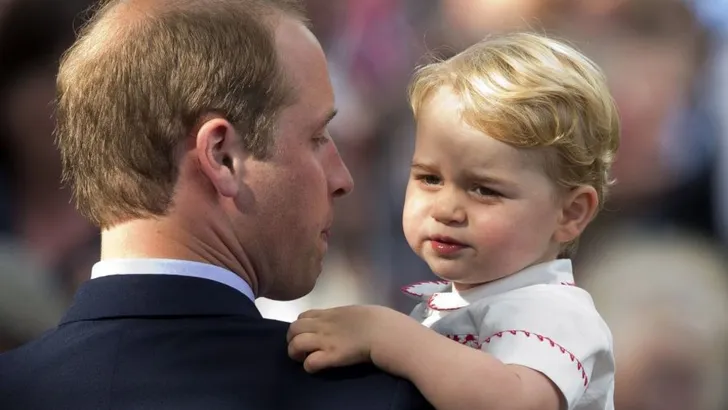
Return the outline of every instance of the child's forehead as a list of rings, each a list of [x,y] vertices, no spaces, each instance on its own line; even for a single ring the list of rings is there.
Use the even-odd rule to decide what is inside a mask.
[[[547,153],[542,149],[529,149],[519,148],[494,138],[463,123],[462,127],[455,127],[447,128],[443,127],[426,129],[417,132],[413,163],[441,171],[449,170],[455,172],[475,176],[493,173],[503,173],[508,174],[525,171],[542,174],[544,170],[544,161],[547,157]]]
[[[431,128],[417,133],[414,156],[415,162],[434,167],[447,167],[475,173],[479,171],[496,170],[513,170],[525,168],[531,168],[538,160],[527,150],[521,149],[496,139],[486,134],[465,125],[463,127],[441,128]]]

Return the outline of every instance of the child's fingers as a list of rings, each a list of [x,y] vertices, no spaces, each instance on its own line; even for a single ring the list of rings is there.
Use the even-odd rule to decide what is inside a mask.
[[[287,334],[287,342],[290,342],[296,336],[305,333],[315,333],[317,329],[316,322],[315,320],[305,318],[297,320],[290,325]]]
[[[304,333],[296,336],[291,339],[288,345],[288,354],[292,359],[300,362],[306,359],[306,355],[319,349],[320,345],[318,338],[315,334],[309,333]]]
[[[317,318],[323,315],[323,313],[327,310],[317,309],[313,309],[304,312],[299,315],[297,319],[310,319]]]
[[[303,365],[306,372],[311,373],[315,373],[319,371],[330,367],[334,367],[335,363],[330,358],[331,356],[323,351],[320,350],[313,352],[306,357]]]

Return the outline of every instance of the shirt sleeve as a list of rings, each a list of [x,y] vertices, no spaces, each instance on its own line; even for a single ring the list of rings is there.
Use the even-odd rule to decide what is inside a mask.
[[[560,390],[571,410],[587,390],[593,373],[603,372],[605,367],[612,367],[612,339],[608,328],[595,309],[588,294],[579,295],[572,292],[556,292],[551,290],[517,295],[490,304],[479,329],[480,348],[506,364],[514,364],[527,367],[546,375]]]

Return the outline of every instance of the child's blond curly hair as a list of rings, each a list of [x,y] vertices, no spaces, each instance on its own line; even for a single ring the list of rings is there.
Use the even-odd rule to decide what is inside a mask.
[[[462,99],[462,119],[468,125],[500,141],[536,154],[547,175],[560,186],[567,189],[583,185],[590,185],[596,190],[601,210],[608,190],[612,183],[610,171],[620,141],[620,126],[618,112],[607,85],[605,76],[597,65],[569,45],[543,36],[527,33],[514,33],[495,38],[485,39],[451,58],[419,68],[410,84],[409,93],[412,108],[416,119],[424,103],[441,87],[448,87]],[[576,246],[572,243],[567,245],[562,254],[571,257]]]

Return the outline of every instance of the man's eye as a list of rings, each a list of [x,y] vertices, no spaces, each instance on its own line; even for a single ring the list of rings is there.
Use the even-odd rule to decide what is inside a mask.
[[[325,135],[320,135],[313,138],[313,140],[314,144],[318,146],[322,146],[329,142],[330,139]]]

